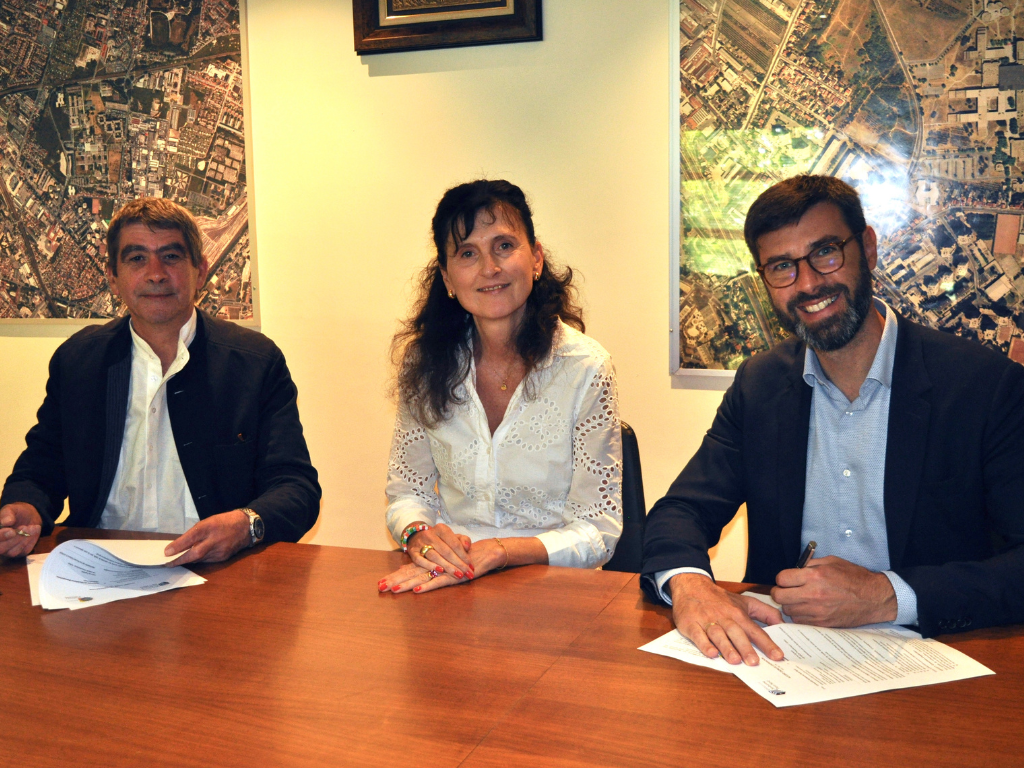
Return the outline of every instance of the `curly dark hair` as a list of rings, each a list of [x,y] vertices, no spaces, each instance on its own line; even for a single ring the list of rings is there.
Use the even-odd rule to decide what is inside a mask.
[[[413,315],[392,340],[392,357],[398,368],[397,394],[421,424],[435,426],[449,417],[452,406],[464,403],[458,389],[470,371],[469,346],[475,327],[471,313],[447,296],[441,270],[446,269],[449,242],[456,247],[472,233],[478,214],[482,211],[504,216],[511,224],[517,220],[523,226],[531,247],[536,245],[532,212],[520,187],[503,180],[478,180],[450,188],[439,202],[432,223],[436,256],[420,275],[420,292]],[[545,257],[540,277],[533,284],[514,342],[515,349],[524,361],[527,377],[550,352],[559,319],[583,332],[585,327],[571,268],[557,269]]]

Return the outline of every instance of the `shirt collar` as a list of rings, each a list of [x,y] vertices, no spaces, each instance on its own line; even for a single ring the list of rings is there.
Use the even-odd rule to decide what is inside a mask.
[[[873,380],[890,390],[896,349],[897,325],[896,316],[892,309],[878,298],[873,298],[875,307],[885,318],[883,332],[874,359],[865,380]],[[805,358],[803,372],[803,378],[807,384],[813,387],[817,384],[832,384],[822,368],[815,352],[808,346],[805,350]]]
[[[561,319],[557,319],[555,329],[553,334],[551,348],[545,358],[538,363],[534,369],[538,371],[547,368],[553,364],[555,358],[563,356],[566,339],[565,326]]]
[[[193,311],[188,321],[183,325],[179,331],[179,335],[177,357],[181,358],[183,351],[187,352],[187,349],[195,337],[197,330],[197,311],[193,307]],[[151,347],[142,337],[138,335],[134,329],[133,323],[130,320],[129,325],[133,342],[135,349],[139,350],[152,357],[157,357]]]
[[[567,336],[566,331],[567,326],[558,318],[553,335],[551,348],[545,357],[534,366],[533,373],[549,367],[553,364],[555,358],[563,356],[565,349]],[[475,379],[475,362],[473,336],[472,330],[470,331],[468,341],[468,352],[470,363],[470,375]]]

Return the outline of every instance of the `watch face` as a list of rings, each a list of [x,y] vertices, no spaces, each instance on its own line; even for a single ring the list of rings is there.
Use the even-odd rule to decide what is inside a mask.
[[[256,543],[263,540],[265,532],[264,522],[261,517],[257,516],[253,521],[253,531]]]

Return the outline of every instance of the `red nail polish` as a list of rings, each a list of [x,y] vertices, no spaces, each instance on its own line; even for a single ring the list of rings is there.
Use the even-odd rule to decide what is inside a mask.
[[[393,586],[392,585],[391,590],[396,592],[398,591],[400,587],[397,584]]]
[[[421,586],[417,585],[419,586],[414,587],[414,592],[420,592],[421,590]]]
[[[456,578],[463,578],[463,574],[461,571],[457,570],[453,573],[455,574]]]
[[[443,567],[437,565],[436,570],[438,574],[443,574],[445,571]]]

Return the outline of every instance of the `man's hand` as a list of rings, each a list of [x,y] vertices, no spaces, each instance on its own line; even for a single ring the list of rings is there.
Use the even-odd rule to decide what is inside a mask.
[[[752,644],[773,660],[782,661],[784,654],[755,620],[771,625],[782,623],[783,619],[778,610],[757,599],[736,595],[719,587],[705,575],[685,573],[674,576],[668,583],[673,603],[673,617],[678,631],[693,642],[706,657],[714,658],[721,654],[729,664],[739,664],[741,660],[751,667],[759,664],[759,657]]]
[[[16,502],[3,506],[0,511],[0,557],[12,558],[25,556],[31,552],[40,537],[42,525],[42,520],[37,510],[33,505],[23,502]]]
[[[220,562],[227,559],[240,550],[250,545],[251,540],[248,515],[239,509],[214,515],[199,522],[181,536],[170,543],[165,549],[165,555],[169,556],[188,550],[167,565],[172,566],[183,565],[193,562]]]
[[[841,558],[830,556],[810,560],[804,569],[785,569],[776,576],[776,586],[772,591],[772,597],[795,622],[826,627],[851,627],[874,623],[895,621],[897,614],[897,599],[891,583],[884,573],[870,571]]]

